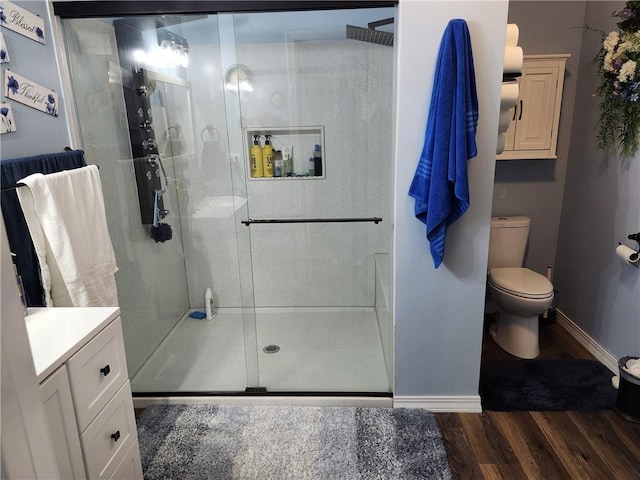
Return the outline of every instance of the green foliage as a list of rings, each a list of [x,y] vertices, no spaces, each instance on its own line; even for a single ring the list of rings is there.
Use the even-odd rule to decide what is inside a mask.
[[[599,124],[596,141],[598,148],[604,150],[614,145],[624,157],[631,157],[636,153],[640,139],[640,1],[628,1],[624,9],[612,13],[621,20],[618,24],[618,31],[614,31],[604,36],[601,49],[596,58],[601,82],[595,93],[601,97]]]

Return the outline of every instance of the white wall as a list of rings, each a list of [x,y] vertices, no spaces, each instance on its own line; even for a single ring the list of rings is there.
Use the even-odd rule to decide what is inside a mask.
[[[426,400],[438,396],[459,396],[477,400],[483,319],[487,256],[503,57],[508,1],[430,1],[400,0],[397,36],[397,62],[395,149],[397,163],[396,186],[395,279],[395,395],[401,400],[407,397]],[[468,161],[471,206],[464,216],[449,228],[444,262],[437,271],[433,266],[423,224],[413,217],[414,203],[407,193],[422,148],[435,64],[442,34],[449,20],[462,17],[469,25],[475,64],[480,113],[477,136],[478,156]]]
[[[304,218],[383,217],[383,223],[260,225],[250,226],[252,267],[256,306],[374,306],[374,254],[390,251],[392,172],[391,132],[393,103],[393,48],[344,39],[345,19],[338,17],[328,31],[338,30],[338,39],[316,39],[323,32],[314,21],[319,12],[268,13],[273,22],[281,21],[278,41],[262,42],[254,35],[234,47],[223,42],[221,48],[201,32],[204,22],[214,31],[217,26],[215,17],[183,25],[183,35],[190,40],[192,59],[187,76],[193,85],[196,161],[184,164],[184,178],[179,179],[181,200],[188,208],[180,210],[188,219],[183,225],[191,306],[201,306],[203,289],[212,285],[220,306],[240,306],[236,237],[237,223],[248,218]],[[324,130],[324,179],[250,180],[244,178],[250,144],[227,146],[227,131],[238,128],[296,127],[322,126]],[[248,196],[249,210],[239,209],[236,217],[214,218],[193,214],[198,206],[216,197],[238,196],[238,190]],[[220,66],[230,49],[236,57],[230,62],[244,65],[250,72],[253,91],[236,94],[220,91],[226,65]],[[220,156],[201,151],[200,131],[210,122],[222,133]],[[320,136],[310,136],[305,149],[294,147],[294,167],[297,172],[307,171],[314,143],[320,143]],[[242,126],[235,125],[231,114],[224,118],[225,96],[227,113],[235,106],[242,114]],[[279,135],[276,130],[273,144],[276,149],[293,142],[292,136]],[[232,176],[241,178],[247,185],[232,189]],[[227,149],[231,149],[232,164],[224,157]],[[250,258],[245,252],[239,252],[242,260]],[[253,15],[246,15],[247,21],[256,21]],[[245,24],[238,20],[238,29],[246,28]],[[386,10],[378,16],[394,14]],[[306,41],[293,41],[302,35]]]

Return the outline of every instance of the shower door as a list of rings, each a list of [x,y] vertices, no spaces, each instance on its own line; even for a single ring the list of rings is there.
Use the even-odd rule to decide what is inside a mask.
[[[390,267],[392,194],[391,177],[393,47],[347,37],[347,25],[362,25],[395,15],[392,8],[300,12],[237,13],[65,19],[63,23],[81,144],[88,162],[100,165],[109,227],[120,270],[116,276],[132,388],[137,395],[259,393],[263,392],[382,393],[391,391],[392,368]],[[255,137],[263,148],[268,135],[274,151],[274,177],[259,177],[251,168],[250,150]],[[212,288],[217,310],[213,319],[203,318],[205,289]]]
[[[363,26],[382,19],[392,28],[394,9],[371,9],[300,12],[242,13],[220,16],[220,28],[234,43],[222,41],[223,49],[229,52],[230,64],[223,64],[228,105],[240,106],[240,128],[230,135],[230,151],[239,151],[244,162],[248,218],[241,220],[249,234],[249,248],[241,251],[250,255],[252,293],[255,305],[259,385],[271,392],[369,393],[390,391],[391,365],[389,302],[389,255],[391,242],[392,170],[392,119],[393,47],[350,38],[348,24]],[[268,140],[274,150],[273,173],[264,157],[262,170],[252,169],[250,152],[256,139],[264,150]],[[293,161],[287,166],[284,158],[290,155]]]

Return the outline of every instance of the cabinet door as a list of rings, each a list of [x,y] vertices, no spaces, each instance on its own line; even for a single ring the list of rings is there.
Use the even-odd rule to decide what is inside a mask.
[[[556,87],[558,79],[559,70],[557,66],[533,66],[527,66],[520,83],[520,97],[516,111],[516,120],[517,124],[515,129],[514,150],[549,150],[551,146],[553,124],[556,95]]]
[[[53,447],[61,479],[86,479],[79,437],[76,423],[73,403],[67,375],[66,367],[63,365],[40,384],[40,391],[44,407]]]

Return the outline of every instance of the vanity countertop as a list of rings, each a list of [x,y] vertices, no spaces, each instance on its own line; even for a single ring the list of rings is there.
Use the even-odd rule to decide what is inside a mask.
[[[85,308],[69,307],[42,308],[29,308],[25,320],[37,377],[40,382],[61,365],[91,338],[121,314],[118,307],[89,307]]]

